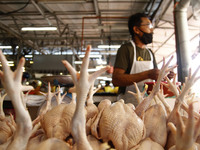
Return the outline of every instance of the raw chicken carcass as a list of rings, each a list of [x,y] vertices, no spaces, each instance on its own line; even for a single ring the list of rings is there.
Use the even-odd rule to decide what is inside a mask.
[[[158,104],[151,106],[145,113],[144,118],[144,122],[146,129],[146,137],[148,137],[152,139],[153,141],[158,143],[164,147],[166,143],[167,139],[167,117],[165,112],[163,108],[160,104]]]
[[[175,104],[173,109],[168,118],[167,122],[172,122],[176,127],[177,123],[177,119],[178,121],[176,113],[181,110],[181,107],[180,106],[184,104],[185,105],[187,105],[183,103],[185,103],[185,97],[187,96],[188,92],[191,88],[192,86],[200,77],[196,77],[198,70],[199,72],[200,67],[198,67],[195,72],[194,72],[192,76],[191,73],[191,68],[190,71],[189,76],[186,81],[181,91],[180,92],[180,93],[176,98]],[[171,147],[171,146],[175,144],[175,140],[171,140],[174,139],[174,134],[173,134],[169,132],[168,134],[168,138],[166,146],[167,149]],[[184,117],[187,122],[187,117],[186,119],[183,115],[182,117],[183,119]],[[176,86],[175,84],[174,86]],[[195,116],[197,116],[196,114]]]
[[[41,118],[43,118],[43,117],[46,113],[47,112],[50,110],[51,110],[52,106],[52,98],[58,93],[59,93],[59,91],[57,92],[51,92],[51,86],[49,81],[48,84],[48,91],[47,93],[39,92],[46,97],[46,101],[39,109],[39,114],[35,120],[33,122],[33,126],[34,126],[38,123],[40,122]]]
[[[62,140],[60,140],[56,138],[50,138],[42,142],[38,145],[37,150],[70,150],[70,148],[68,144],[67,144]]]
[[[71,121],[75,111],[76,103],[74,95],[76,94],[73,94],[73,98],[72,101],[68,104],[60,104],[56,106],[55,106],[50,110],[47,108],[45,109],[44,107],[44,110],[49,110],[49,111],[42,112],[41,120],[40,120],[42,128],[43,128],[47,137],[50,138],[54,137],[62,140],[66,139],[71,133]],[[97,108],[93,103],[92,97],[95,91],[92,90],[92,87],[91,89],[88,96],[87,101],[86,111],[85,112],[87,115],[86,121],[98,114],[98,110]],[[46,102],[48,103],[51,99]],[[45,106],[48,107],[48,106],[49,105]],[[90,128],[90,127],[91,126],[87,127]]]
[[[153,141],[149,138],[144,139],[146,140],[140,141],[142,142],[135,147],[130,150],[164,150],[164,148],[160,145],[157,143]]]
[[[6,142],[7,142],[8,138],[12,136],[13,132],[14,132],[10,126],[12,125],[12,122],[15,123],[14,120],[12,116],[10,116],[11,118],[5,116],[5,114],[3,110],[3,103],[4,99],[7,94],[4,94],[2,97],[0,93],[0,144],[2,144]],[[15,129],[15,124],[14,126],[14,131]]]
[[[26,150],[36,150],[39,144],[47,139],[47,138],[43,130],[43,129],[40,128],[40,124],[38,124],[33,127],[38,129],[33,129],[31,137],[30,136],[29,140]]]
[[[109,143],[102,143],[97,139],[93,136],[92,135],[88,135],[87,138],[93,150],[106,150],[110,148],[111,147],[107,144]],[[77,148],[77,144],[75,143],[73,147],[73,150],[79,150]],[[112,150],[114,150],[113,148]]]
[[[44,130],[47,137],[47,138],[51,138],[54,137],[63,140],[67,138],[71,133],[71,128],[70,126],[72,118],[73,117],[76,105],[73,101],[71,103],[67,104],[61,104],[57,106],[56,106],[47,112],[42,116],[40,121],[41,125]]]
[[[68,104],[60,104],[56,106],[55,106],[50,110],[45,113],[42,113],[41,120],[40,120],[42,128],[43,128],[47,137],[50,138],[54,137],[62,140],[66,139],[71,133],[71,121],[75,111],[76,103],[74,95],[76,94],[73,94],[73,98],[71,102]],[[88,114],[87,115],[86,121],[95,116],[96,114],[97,116],[98,111],[97,107],[93,104],[92,95],[93,95],[93,91],[90,91],[90,93],[87,99],[87,106],[85,107],[87,111],[84,112]],[[49,110],[47,109],[49,108],[45,109],[43,110]]]
[[[176,117],[178,116],[175,115],[178,110],[179,107],[180,109],[179,105],[180,107],[183,103],[184,104],[185,99],[184,101],[186,94],[187,96],[188,92],[192,86],[200,77],[196,77],[197,74],[200,68],[200,65],[193,74],[192,76],[191,74],[191,70],[190,68],[190,72],[189,76],[186,81],[183,88],[180,93],[176,98],[175,104],[173,109],[169,116],[168,121],[169,122],[171,122],[175,124],[176,126],[176,119],[177,121]]]
[[[91,48],[91,46],[88,46],[86,52],[81,68],[80,74],[80,78],[77,78],[77,73],[75,69],[71,66],[69,62],[65,61],[63,61],[63,63],[68,70],[72,76],[73,81],[75,86],[75,90],[77,95],[77,103],[74,115],[72,119],[71,126],[72,134],[77,144],[77,149],[83,149],[92,150],[92,148],[87,139],[86,132],[86,125],[85,108],[85,104],[89,90],[89,89],[93,83],[96,78],[110,68],[111,67],[107,67],[100,70],[94,73],[89,75],[87,71],[89,63],[89,55]]]
[[[140,116],[142,113],[143,111],[144,115],[144,122],[146,129],[146,138],[150,138],[150,139],[164,147],[167,141],[167,117],[168,117],[167,113],[169,110],[167,104],[163,103],[165,102],[164,98],[161,93],[162,93],[162,88],[160,91],[160,85],[162,80],[165,76],[171,69],[177,67],[175,66],[171,67],[173,68],[168,69],[168,66],[171,61],[173,57],[171,57],[171,58],[165,65],[165,60],[162,62],[164,62],[159,74],[158,79],[154,86],[152,91],[149,96],[142,101],[142,103],[140,103],[136,109],[136,113]],[[155,104],[150,107],[150,102],[151,102],[154,97],[155,101],[156,99],[160,98],[164,105],[163,107],[160,102],[160,104]]]
[[[7,61],[5,57],[2,53],[2,51],[0,51],[0,60],[2,64],[3,71],[0,71],[0,74],[1,82],[3,85],[6,91],[12,102],[12,104],[15,110],[16,118],[16,123],[17,125],[16,130],[13,136],[13,139],[11,139],[10,143],[7,148],[8,149],[18,149],[25,150],[28,142],[28,140],[31,134],[32,128],[32,122],[29,114],[25,107],[24,108],[22,96],[22,91],[26,90],[30,90],[34,88],[32,87],[26,87],[22,86],[21,82],[22,78],[23,67],[25,62],[25,59],[23,58],[20,59],[19,63],[15,72],[12,72],[8,65],[7,66]]]
[[[0,115],[1,121],[4,117],[5,119],[5,114],[3,110],[3,103],[4,99],[7,94],[7,93],[2,96],[0,92]]]
[[[107,101],[108,100],[102,101],[101,101],[98,107],[99,109],[99,113],[94,122],[92,126],[92,134],[98,138],[103,139],[104,142],[111,141],[115,147],[115,148],[120,150],[125,149],[130,149],[134,147],[139,144],[141,140],[142,140],[146,137],[145,128],[144,124],[141,118],[144,113],[149,107],[153,98],[157,93],[158,92],[160,87],[160,83],[162,79],[167,73],[170,70],[167,68],[170,62],[170,61],[166,64],[164,63],[159,75],[158,80],[151,94],[138,105],[135,111],[134,111],[133,107],[128,104],[124,104],[124,101],[122,100],[112,104]],[[158,140],[159,144],[165,145],[166,139],[166,118],[165,113],[162,114],[164,115],[159,118],[158,118],[154,116],[154,111],[148,111],[153,114],[149,114],[152,118],[153,116],[155,120],[158,119],[157,123],[158,122],[163,120],[165,121],[159,124],[164,126],[160,132],[156,132],[147,117],[146,122],[146,127],[149,129],[148,136],[153,138],[153,140]],[[159,107],[158,106],[156,111],[162,112],[160,113],[164,112],[163,109]],[[159,138],[160,134],[164,134],[161,132],[164,132],[165,137],[161,139]],[[139,98],[141,98],[141,93],[137,92]]]
[[[94,117],[98,114],[98,109],[96,105],[94,103],[93,98],[94,92],[95,94],[97,90],[98,92],[98,89],[94,90],[93,91],[94,84],[94,82],[90,88],[86,102],[86,107],[85,107],[87,112],[87,116],[86,121],[88,121],[88,120],[93,118]]]
[[[63,100],[67,93],[66,91],[61,97],[61,93],[60,86],[58,86],[58,95],[56,96],[56,100],[58,105],[62,103]]]
[[[155,96],[159,91],[161,82],[163,78],[164,78],[167,73],[176,67],[178,66],[174,66],[170,68],[168,68],[168,67],[170,63],[173,58],[173,55],[165,65],[165,59],[163,59],[163,65],[161,69],[156,83],[153,88],[152,92],[137,106],[135,111],[138,116],[141,117],[142,117],[142,114],[148,109],[151,104],[151,102]]]
[[[13,134],[13,132],[15,131],[15,127],[13,125],[14,128],[14,130],[13,129],[11,126],[10,128],[11,124],[11,120],[8,118],[1,118],[0,121],[0,144],[2,144],[6,142],[7,142],[7,141]],[[10,125],[9,127],[9,123]]]
[[[60,104],[57,106],[48,111],[42,116],[41,120],[41,124],[48,138],[52,139],[52,137],[53,137],[57,139],[63,140],[71,133],[72,133],[75,140],[76,141],[77,149],[92,149],[87,139],[85,129],[86,117],[85,112],[85,104],[86,100],[89,90],[89,88],[92,84],[98,75],[99,75],[106,71],[110,67],[107,67],[87,77],[87,73],[88,57],[90,49],[90,47],[88,47],[88,48],[85,59],[84,59],[80,76],[80,77],[77,81],[77,77],[73,75],[75,71],[72,67],[67,61],[63,61],[63,63],[67,68],[72,75],[75,87],[74,89],[76,93],[77,97],[77,103],[75,100],[74,93],[71,103],[67,104]],[[52,141],[48,139],[44,141],[43,140],[42,144],[46,149],[48,146],[47,142]],[[90,105],[90,99],[87,104]],[[91,94],[89,97],[91,98]]]
[[[195,120],[193,112],[193,105],[192,103],[189,107],[188,118],[186,126],[184,124],[182,118],[177,110],[176,115],[176,120],[177,118],[176,124],[176,128],[172,122],[168,123],[168,125],[170,128],[172,132],[175,136],[175,146],[171,147],[170,150],[195,150],[200,148],[199,144],[195,143],[196,140],[199,134],[200,128],[200,117],[198,120],[196,124],[195,125]]]
[[[90,88],[86,102],[86,104],[85,108],[87,113],[86,118],[86,132],[88,136],[90,133],[91,126],[93,122],[93,121],[98,114],[98,112],[99,112],[97,107],[94,103],[93,98],[94,92],[95,94],[97,90],[98,92],[98,88],[94,90],[93,91],[94,84],[94,82]]]
[[[138,117],[134,111],[128,104],[124,104],[124,101],[122,100],[112,104],[107,100],[103,100],[105,101],[101,101],[98,107],[100,112],[97,117],[92,126],[92,133],[98,138],[103,139],[104,142],[112,141],[112,142],[116,149],[120,150],[129,149],[137,145],[145,136],[145,129],[143,121]],[[98,128],[99,133],[97,133],[97,126]]]

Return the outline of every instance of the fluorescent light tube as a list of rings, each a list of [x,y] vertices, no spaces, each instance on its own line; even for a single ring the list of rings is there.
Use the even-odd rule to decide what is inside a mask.
[[[116,49],[120,48],[120,45],[98,45],[98,48],[111,48]]]
[[[97,60],[97,64],[106,65],[107,63],[108,62],[101,60],[103,59],[97,59],[96,62]]]
[[[8,64],[8,66],[14,66],[14,64]]]
[[[34,56],[32,55],[25,55],[25,58],[32,58]]]
[[[9,46],[0,46],[1,49],[11,49],[13,47]]]
[[[74,64],[82,64],[82,61],[74,61]]]
[[[7,61],[7,65],[10,66],[14,66],[14,63],[8,62]],[[2,64],[0,62],[0,67],[2,67]]]
[[[112,81],[112,78],[111,78],[104,76],[100,76],[98,77],[97,78],[97,79],[102,80],[108,81],[106,80],[111,81]]]
[[[57,30],[57,27],[24,27],[20,29],[23,31],[53,31]]]
[[[8,64],[13,64],[15,62],[13,61],[7,61]]]
[[[0,49],[12,49],[12,46],[0,46]],[[16,48],[19,48],[19,46],[16,46]]]
[[[90,58],[101,58],[103,56],[101,55],[89,55]],[[84,55],[79,55],[80,58],[84,58],[86,56]]]

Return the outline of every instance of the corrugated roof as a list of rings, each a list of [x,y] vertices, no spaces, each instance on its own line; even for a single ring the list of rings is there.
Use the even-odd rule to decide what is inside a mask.
[[[130,39],[127,24],[127,18],[132,14],[139,12],[145,12],[153,17],[153,21],[155,26],[153,43],[148,46],[155,52],[157,62],[162,62],[163,57],[167,57],[175,52],[175,40],[174,31],[173,12],[174,2],[171,0],[0,0],[0,41],[2,45],[7,44],[11,44],[16,45],[20,42],[41,52],[45,49],[52,53],[56,52],[60,50],[65,51],[72,49],[79,51],[88,44],[92,44],[93,48],[100,44],[121,44]],[[200,21],[193,18],[191,6],[188,10],[188,21],[191,44],[191,54],[198,50],[199,40]],[[35,32],[22,32],[21,27],[29,27],[31,26],[37,27],[42,26],[56,26],[59,30],[49,32],[45,31]]]

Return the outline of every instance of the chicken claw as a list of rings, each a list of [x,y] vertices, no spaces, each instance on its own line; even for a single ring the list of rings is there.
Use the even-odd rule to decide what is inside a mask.
[[[7,61],[5,57],[2,53],[2,51],[0,51],[0,60],[2,64],[3,71],[0,71],[0,78],[3,85],[8,95],[11,99],[14,109],[15,109],[16,117],[17,128],[15,134],[14,133],[14,138],[10,144],[9,145],[7,149],[17,149],[20,147],[21,150],[26,149],[26,146],[29,138],[31,134],[32,127],[32,123],[31,118],[28,112],[25,108],[23,104],[22,97],[22,92],[24,88],[21,83],[22,79],[23,67],[25,63],[25,59],[23,58],[21,58],[18,65],[16,70],[13,72],[7,64]]]
[[[168,123],[168,125],[170,128],[173,134],[175,134],[175,141],[176,145],[169,149],[172,150],[174,149],[179,150],[187,150],[195,148],[195,142],[199,134],[200,128],[200,117],[198,120],[195,126],[195,122],[193,109],[193,105],[191,103],[189,106],[188,119],[186,125],[187,126],[185,126],[181,117],[178,111],[176,112],[177,120],[177,124],[176,128],[172,122]]]
[[[88,149],[88,150],[92,149],[87,139],[86,133],[86,129],[85,125],[86,121],[85,114],[85,104],[88,94],[90,88],[95,79],[100,75],[110,68],[109,66],[106,67],[89,75],[87,69],[88,71],[89,61],[89,55],[91,50],[91,46],[87,46],[87,48],[83,62],[81,66],[80,75],[79,77],[78,74],[76,70],[72,67],[70,63],[65,60],[62,61],[62,62],[66,68],[67,68],[71,75],[74,83],[75,87],[74,89],[77,95],[77,100],[76,109],[74,115],[72,119],[71,128],[72,126],[72,134],[77,144],[78,149]]]

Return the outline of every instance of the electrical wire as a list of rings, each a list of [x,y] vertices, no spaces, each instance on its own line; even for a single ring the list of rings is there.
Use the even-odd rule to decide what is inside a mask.
[[[12,11],[6,13],[0,12],[0,15],[7,15],[18,12],[18,11],[22,10],[27,7],[27,6],[30,2],[30,0],[28,0],[26,4],[22,7],[16,10]]]

